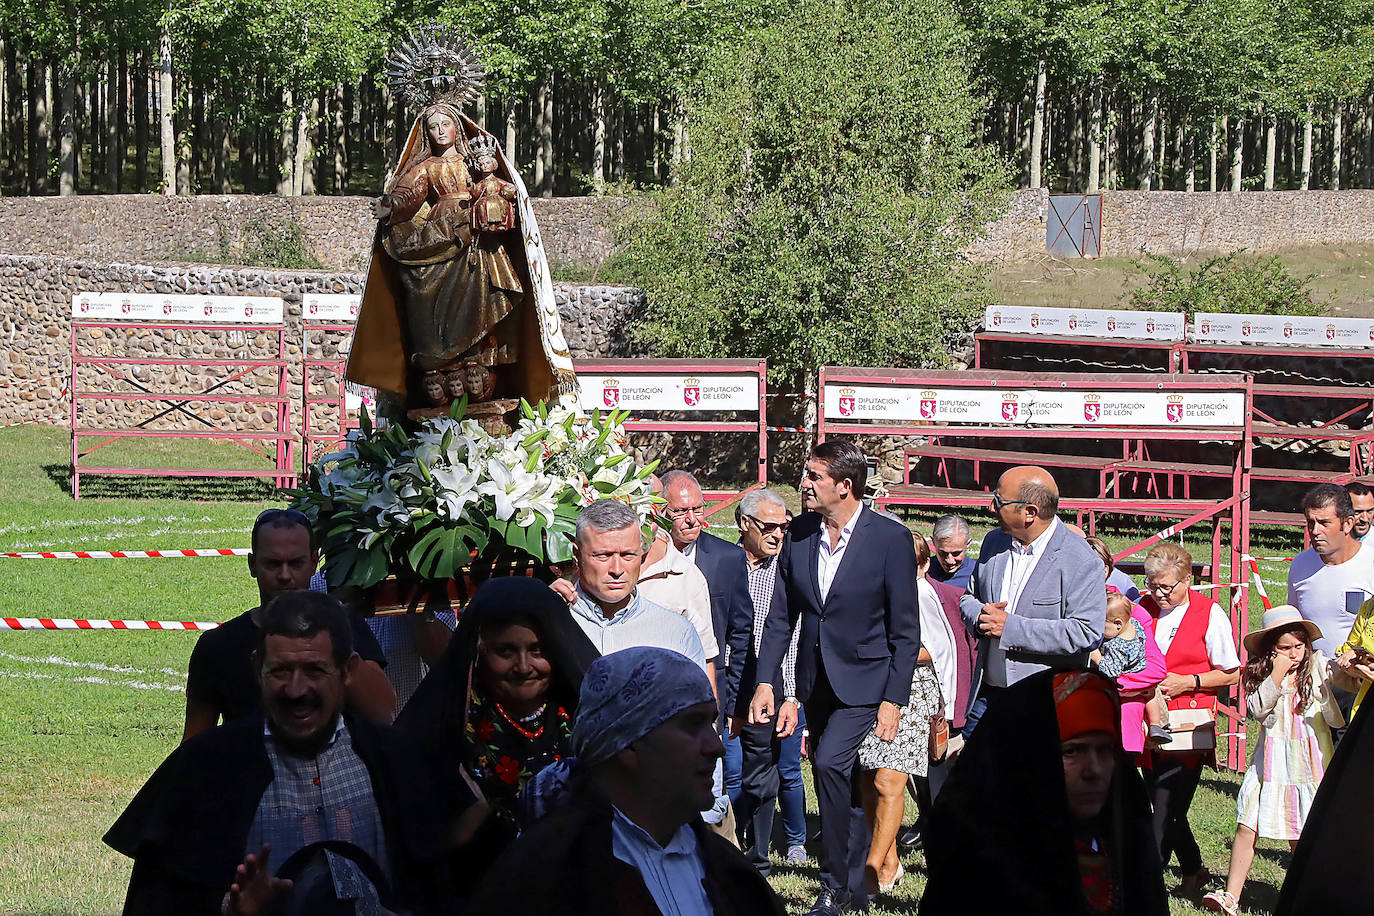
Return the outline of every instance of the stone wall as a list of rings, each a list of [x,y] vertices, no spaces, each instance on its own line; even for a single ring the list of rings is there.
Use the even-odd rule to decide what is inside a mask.
[[[286,341],[293,415],[298,415],[304,359],[335,358],[342,334],[311,330],[303,337],[301,296],[308,293],[360,293],[363,275],[355,272],[265,270],[178,264],[141,265],[36,256],[0,255],[0,334],[7,343],[0,353],[0,376],[10,383],[0,389],[0,425],[28,421],[66,422],[70,404],[64,393],[70,377],[71,299],[76,292],[115,292],[281,296],[286,302]],[[116,357],[187,359],[212,358],[273,358],[277,351],[275,334],[207,334],[186,328],[173,331],[89,329],[79,343],[81,352]],[[557,283],[555,291],[569,344],[575,357],[631,355],[627,330],[628,318],[643,305],[642,293],[628,288]],[[224,378],[224,370],[175,366],[130,368],[129,378],[151,389],[192,390]],[[89,403],[103,427],[141,420],[166,406],[145,401],[101,401]],[[275,420],[257,404],[202,405],[207,413],[251,429],[268,429]],[[270,372],[258,370],[216,393],[271,397],[277,388]],[[83,367],[76,384],[80,390],[135,391],[137,387],[92,367]],[[337,391],[335,384],[312,374],[311,397]],[[165,428],[184,425],[186,417],[171,415],[158,423]]]
[[[284,197],[236,195],[171,196],[128,194],[6,198],[0,210],[0,252],[133,263],[232,259],[243,252],[245,228],[256,221],[276,229],[294,222],[304,230],[309,251],[319,263],[332,270],[355,271],[365,267],[376,224],[371,217],[371,199],[362,197]],[[624,201],[583,197],[532,200],[549,260],[555,269],[568,265],[593,266],[604,261],[612,249],[612,224]]]
[[[246,226],[256,222],[278,227],[293,222],[304,229],[311,254],[330,270],[355,271],[365,264],[374,228],[368,197],[337,197],[91,195],[72,197],[6,198],[0,213],[0,248],[6,252],[134,263],[201,260],[242,252]],[[1171,255],[1230,251],[1241,247],[1259,251],[1319,245],[1363,243],[1374,236],[1374,190],[1211,193],[1113,191],[1103,192],[1102,255],[1131,257],[1143,251]],[[546,249],[554,270],[569,267],[592,271],[612,252],[614,222],[628,201],[615,198],[571,197],[532,200]],[[1048,196],[1046,191],[1015,191],[1005,215],[988,226],[987,236],[969,249],[975,260],[997,262],[1044,258]]]
[[[1143,252],[1170,256],[1225,252],[1245,248],[1253,252],[1328,245],[1367,244],[1374,236],[1374,190],[1290,191],[1232,193],[1111,191],[1103,192],[1101,243],[1102,257],[1137,257]],[[1015,192],[1007,213],[989,226],[987,237],[973,246],[970,253],[976,260],[997,262],[1031,260],[1045,257],[1048,192],[1024,190]]]

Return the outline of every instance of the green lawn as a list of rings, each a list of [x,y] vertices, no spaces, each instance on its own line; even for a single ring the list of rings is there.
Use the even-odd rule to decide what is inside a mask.
[[[1098,260],[1059,260],[1047,257],[1034,261],[995,265],[990,277],[996,301],[1002,305],[1101,308],[1117,306],[1122,296],[1146,284],[1146,275],[1128,258],[1106,258]],[[1276,255],[1289,269],[1301,276],[1312,275],[1310,287],[1316,300],[1323,301],[1333,294],[1331,304],[1333,316],[1362,317],[1374,314],[1374,246],[1343,245],[1295,249],[1263,253]],[[1193,267],[1211,254],[1188,257],[1187,262]]]
[[[128,875],[128,863],[102,845],[99,838],[151,771],[175,745],[180,735],[186,662],[197,634],[181,632],[0,632],[0,760],[0,790],[7,801],[0,808],[0,914],[117,914]],[[256,484],[115,479],[93,482],[84,492],[106,498],[72,500],[66,488],[67,435],[61,430],[25,427],[0,431],[0,474],[9,497],[0,505],[0,551],[125,548],[246,547],[252,517],[272,502],[270,492]],[[8,560],[0,580],[0,616],[224,620],[251,606],[257,596],[241,557],[162,560]],[[1193,807],[1192,821],[1211,871],[1224,875],[1234,823],[1235,776],[1208,775]],[[1271,911],[1287,857],[1280,844],[1262,843],[1244,903],[1251,912]],[[815,864],[799,869],[777,868],[775,885],[794,910],[808,907],[817,889]],[[921,854],[907,856],[909,877],[894,895],[883,899],[879,913],[915,914],[923,881]],[[1290,556],[1302,545],[1294,532],[1261,532],[1259,552]],[[1284,564],[1270,563],[1263,568],[1272,599],[1283,599]],[[1120,547],[1138,539],[1131,531],[1108,531],[1108,541]],[[931,516],[912,518],[920,530],[928,530]],[[1195,912],[1183,901],[1175,900],[1174,912]],[[974,518],[979,538],[990,519]],[[153,457],[134,448],[131,460],[142,461]]]

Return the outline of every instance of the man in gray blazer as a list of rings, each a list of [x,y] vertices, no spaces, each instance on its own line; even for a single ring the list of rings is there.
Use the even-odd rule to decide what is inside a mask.
[[[1041,670],[1087,667],[1089,652],[1102,641],[1106,607],[1105,571],[1101,560],[1082,538],[1057,519],[1058,489],[1051,475],[1040,467],[1021,466],[1006,471],[999,480],[992,506],[1001,527],[984,538],[978,562],[959,606],[967,628],[982,640],[979,655],[983,697]]]

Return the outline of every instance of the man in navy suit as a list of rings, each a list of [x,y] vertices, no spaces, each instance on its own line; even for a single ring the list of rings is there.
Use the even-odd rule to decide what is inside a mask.
[[[758,655],[757,682],[749,713],[751,722],[771,721],[778,702],[774,686],[795,624],[800,626],[795,671],[797,695],[807,710],[812,762],[821,822],[822,847],[819,859],[822,890],[810,912],[814,916],[831,916],[868,908],[864,867],[869,841],[854,779],[858,749],[870,732],[888,742],[897,736],[899,709],[908,702],[920,643],[920,628],[916,589],[916,563],[911,532],[901,523],[863,508],[861,501],[867,473],[865,457],[852,442],[831,439],[816,446],[807,463],[801,491],[807,512],[792,522],[779,559],[787,601],[770,609]],[[792,715],[792,704],[783,704],[778,716]]]

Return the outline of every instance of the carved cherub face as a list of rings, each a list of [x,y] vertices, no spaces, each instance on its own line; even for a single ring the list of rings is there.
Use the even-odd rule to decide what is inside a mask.
[[[496,172],[498,165],[495,155],[489,154],[479,156],[477,162],[478,171],[484,176]]]
[[[425,119],[426,131],[432,148],[437,151],[445,151],[454,145],[456,138],[457,127],[452,117],[443,111],[434,111],[427,115]]]
[[[464,376],[464,385],[469,397],[479,399],[489,396],[493,387],[493,379],[490,370],[480,363],[472,362],[465,366],[463,370]]]
[[[437,373],[426,373],[423,383],[425,395],[431,404],[440,405],[447,399],[443,377]]]
[[[443,374],[443,386],[449,397],[455,400],[464,395],[464,370],[457,368],[447,370]]]

